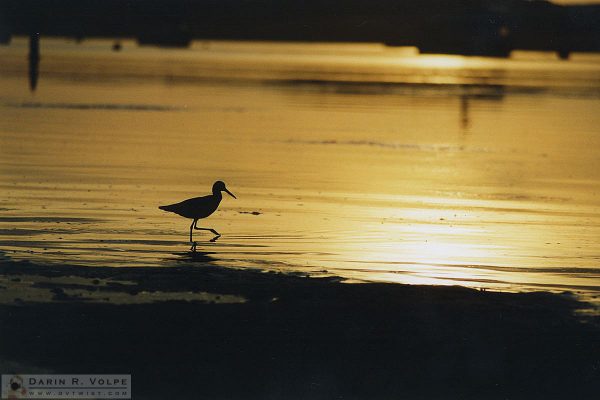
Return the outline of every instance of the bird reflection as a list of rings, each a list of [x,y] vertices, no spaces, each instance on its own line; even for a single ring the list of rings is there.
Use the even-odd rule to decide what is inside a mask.
[[[177,257],[175,261],[188,264],[212,264],[216,263],[217,259],[213,255],[217,253],[204,251],[199,250],[195,245],[193,248],[186,252],[172,253]]]
[[[196,252],[197,250],[197,248],[198,242],[194,241],[192,242],[191,243],[190,252]],[[217,241],[220,237],[222,235],[217,235],[208,241],[212,243],[213,243]]]

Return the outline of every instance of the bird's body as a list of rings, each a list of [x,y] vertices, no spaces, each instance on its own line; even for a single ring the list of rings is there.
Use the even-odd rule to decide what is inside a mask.
[[[212,194],[207,196],[191,198],[178,203],[164,206],[159,206],[159,209],[177,214],[186,218],[192,219],[193,221],[190,227],[190,242],[194,243],[192,233],[193,229],[202,230],[208,230],[214,233],[215,235],[220,236],[218,232],[213,229],[207,228],[198,228],[196,225],[198,220],[208,217],[216,211],[222,199],[222,195],[221,192],[224,191],[233,197],[236,198],[226,187],[222,181],[218,181],[213,184]]]
[[[186,218],[195,219],[201,219],[210,216],[218,207],[222,199],[221,192],[206,196],[188,199],[181,202],[165,206],[160,206],[159,208],[166,211],[175,213]]]

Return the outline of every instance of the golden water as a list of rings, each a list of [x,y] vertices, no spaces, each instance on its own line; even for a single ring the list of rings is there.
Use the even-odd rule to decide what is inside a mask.
[[[369,45],[230,43],[196,43],[191,50],[141,49],[126,41],[122,52],[110,52],[110,41],[91,41],[78,46],[62,40],[42,40],[41,80],[37,93],[29,94],[26,78],[26,41],[16,39],[9,47],[0,47],[0,246],[4,259],[103,266],[170,266],[188,263],[188,220],[157,210],[158,206],[209,193],[213,180],[223,179],[239,200],[225,196],[218,212],[200,224],[217,229],[223,236],[212,244],[207,233],[197,232],[198,251],[206,254],[203,260],[225,267],[277,269],[312,274],[334,274],[357,280],[429,284],[452,284],[503,290],[569,290],[597,300],[600,286],[600,57],[578,56],[566,63],[546,54],[521,53],[510,60],[416,55],[413,51]]]

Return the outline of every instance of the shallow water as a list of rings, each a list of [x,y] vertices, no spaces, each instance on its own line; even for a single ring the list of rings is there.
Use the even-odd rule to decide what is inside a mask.
[[[25,75],[26,43],[17,39],[8,47],[0,47],[0,202],[0,248],[5,259],[104,266],[172,266],[199,260],[188,256],[188,221],[157,209],[159,205],[209,193],[213,180],[223,179],[239,200],[225,196],[218,212],[202,223],[223,233],[215,243],[207,233],[196,233],[200,260],[224,266],[285,270],[316,275],[335,274],[355,280],[457,285],[510,291],[531,290],[573,291],[598,302],[600,284],[600,57],[578,55],[566,63],[545,54],[523,53],[510,60],[416,55],[409,50],[388,49],[374,45],[313,45],[245,43],[197,43],[192,50],[162,50],[139,48],[125,41],[123,52],[109,52],[110,42],[92,41],[79,46],[58,40],[43,40],[39,91],[30,95]]]

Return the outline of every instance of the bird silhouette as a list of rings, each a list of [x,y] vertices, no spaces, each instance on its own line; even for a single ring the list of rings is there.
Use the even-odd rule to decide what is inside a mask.
[[[214,213],[217,209],[222,199],[222,193],[223,191],[236,198],[226,187],[224,182],[220,181],[216,181],[213,185],[212,190],[212,194],[210,195],[188,199],[178,203],[163,206],[159,206],[159,209],[177,214],[186,218],[194,220],[190,226],[190,243],[192,243],[192,248],[195,248],[195,242],[193,242],[193,229],[210,231],[216,235],[211,241],[215,241],[221,235],[215,230],[211,228],[201,228],[197,227],[197,221],[207,217]]]

